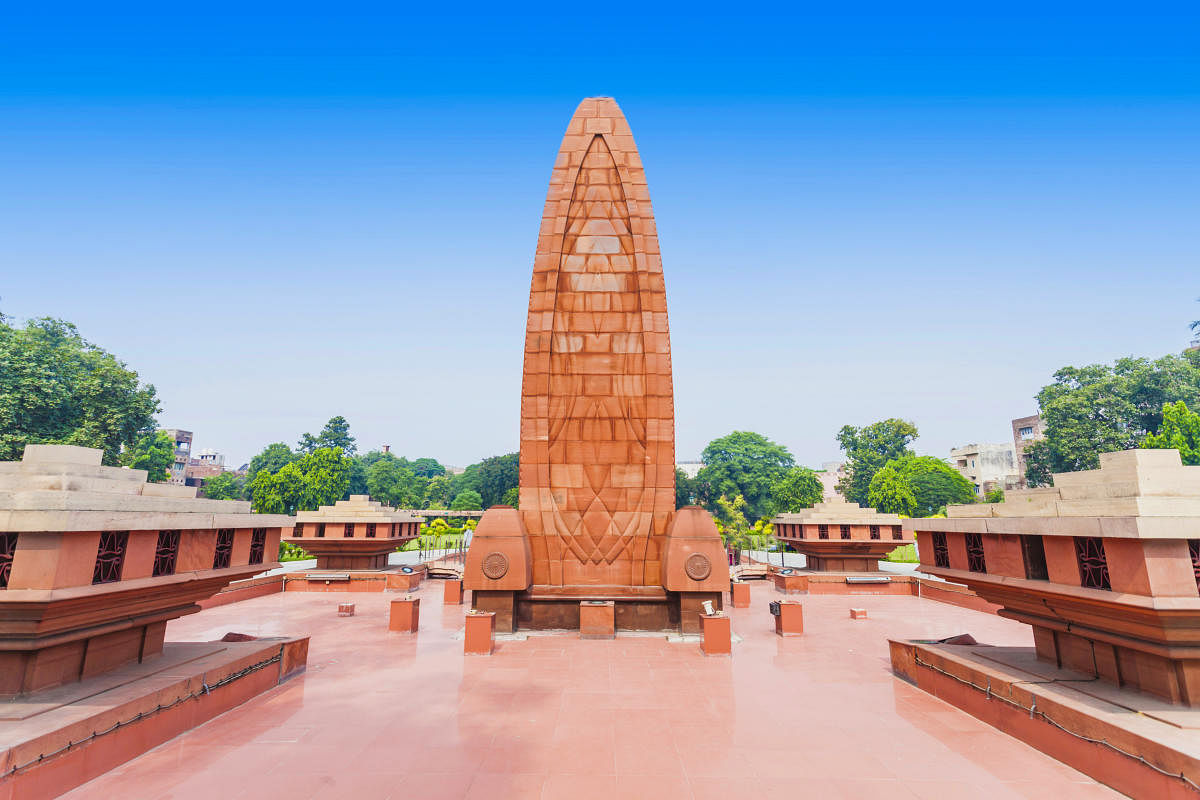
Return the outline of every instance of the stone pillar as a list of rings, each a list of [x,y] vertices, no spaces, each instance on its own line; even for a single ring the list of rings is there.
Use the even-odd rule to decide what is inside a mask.
[[[460,578],[456,580],[448,580],[444,581],[444,605],[461,605],[463,602],[463,582]]]
[[[779,613],[775,618],[776,635],[787,636],[802,635],[804,631],[803,614],[803,606],[799,601],[778,601],[779,607]]]
[[[390,605],[389,630],[394,631],[416,633],[419,626],[419,599],[407,597],[393,600]]]
[[[739,581],[731,582],[731,604],[733,608],[748,608],[751,604],[750,588],[749,584]]]
[[[722,655],[731,655],[731,622],[728,616],[721,614],[707,615],[703,613],[700,617],[702,626],[702,640],[701,649],[706,656]]]
[[[580,602],[580,638],[587,639],[615,639],[615,601],[584,600]]]
[[[465,616],[464,653],[468,655],[491,655],[494,647],[495,613],[491,612],[482,612],[472,611]]]

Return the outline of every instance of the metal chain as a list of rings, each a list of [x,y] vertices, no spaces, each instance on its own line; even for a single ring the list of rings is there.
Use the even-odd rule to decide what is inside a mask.
[[[1114,751],[1139,762],[1165,776],[1178,778],[1190,787],[1194,792],[1200,793],[1200,786],[1181,772],[1177,774],[1164,769],[1147,760],[1144,756],[1127,751],[1105,739],[1092,738],[1067,728],[1036,708],[1036,697],[1028,708],[1013,699],[1004,697],[991,691],[990,680],[987,687],[982,687],[970,681],[928,662],[924,661],[914,653],[915,662],[919,665],[949,677],[960,683],[967,685],[987,695],[989,699],[993,699],[1010,705],[1023,711],[1028,711],[1031,719],[1036,716],[1062,731],[1084,741],[1104,746]],[[1044,684],[1058,682],[1057,681],[1019,681],[1014,683]]]
[[[78,741],[68,741],[66,745],[52,752],[43,754],[23,764],[15,765],[2,775],[7,778],[20,771],[54,757],[95,739],[174,707],[187,700],[210,694],[213,690],[233,682],[275,663],[283,661],[281,652],[268,659],[249,666],[227,676],[212,684],[203,681],[200,690],[179,697],[167,704],[158,704],[154,710],[140,712],[132,718],[114,723],[109,729],[97,731]]]

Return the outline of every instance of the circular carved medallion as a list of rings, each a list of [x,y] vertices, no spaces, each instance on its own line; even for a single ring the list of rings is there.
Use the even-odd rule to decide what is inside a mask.
[[[482,569],[484,575],[490,579],[500,579],[508,572],[509,564],[507,557],[503,553],[497,552],[492,552],[485,557],[483,562]]]
[[[707,578],[711,572],[711,563],[708,557],[699,553],[694,553],[686,559],[684,568],[687,576],[696,581],[701,581]]]

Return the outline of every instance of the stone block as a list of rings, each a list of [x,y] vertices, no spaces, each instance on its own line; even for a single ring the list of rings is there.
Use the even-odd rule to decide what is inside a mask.
[[[337,607],[337,613],[339,617],[355,616],[355,603],[339,603]]]
[[[491,655],[494,647],[494,636],[495,616],[494,612],[483,612],[471,611],[465,617],[464,642],[464,655]]]
[[[735,581],[731,583],[731,604],[733,608],[748,608],[751,604],[751,594],[749,584],[741,581]]]
[[[444,605],[461,605],[464,599],[463,582],[460,578],[452,580],[445,580],[443,590],[443,599]]]
[[[855,620],[862,620],[868,618],[867,610],[863,608],[850,608],[850,619]]]
[[[729,617],[723,614],[701,615],[702,639],[701,647],[704,654],[708,656],[723,655],[731,655],[731,621]]]
[[[404,597],[393,600],[390,605],[389,626],[389,631],[417,633],[419,625],[419,598]]]
[[[778,600],[779,612],[775,619],[775,633],[780,636],[795,636],[804,634],[803,607],[799,601]]]
[[[587,639],[610,639],[615,638],[615,601],[585,600],[580,602],[579,612],[580,622],[580,638]]]

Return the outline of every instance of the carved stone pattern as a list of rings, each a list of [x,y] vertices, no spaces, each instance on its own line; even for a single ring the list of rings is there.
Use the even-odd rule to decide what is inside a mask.
[[[901,540],[903,537],[903,530],[901,526],[892,526],[892,536],[893,540]]]
[[[158,533],[152,575],[154,577],[171,575],[175,573],[176,563],[179,547],[181,534],[181,530],[160,530]]]
[[[977,533],[964,533],[968,563],[968,569],[973,572],[986,573],[986,566],[982,535]]]
[[[666,521],[674,510],[674,416],[665,292],[656,233],[643,170],[625,119],[611,98],[591,98],[581,104],[569,126],[551,179],[535,261],[528,320],[522,398],[520,468],[521,512],[533,545],[535,582],[562,583],[564,573],[584,582],[645,584],[659,575],[646,556],[651,536],[665,534]]]
[[[234,529],[219,529],[218,532],[214,556],[213,569],[223,569],[230,567],[233,546],[234,534]]]
[[[1087,588],[1111,590],[1108,567],[1102,539],[1098,537],[1075,537],[1075,545],[1082,586]]]
[[[1188,540],[1188,546],[1194,574],[1198,589],[1200,589],[1200,539]]]
[[[876,525],[869,526],[869,531],[870,539],[875,540],[880,540],[881,536],[880,527]]]
[[[827,525],[818,525],[818,538],[826,541],[829,537],[829,531]]]
[[[252,532],[249,559],[249,564],[262,564],[264,560],[266,537],[267,532],[266,528],[254,528]]]
[[[490,579],[499,579],[505,576],[509,568],[509,562],[507,557],[503,553],[497,552],[492,552],[485,557],[482,567],[483,574]]]
[[[101,531],[99,546],[95,563],[92,584],[99,584],[120,581],[128,540],[128,532],[108,531]]]
[[[936,567],[945,568],[949,568],[950,566],[946,536],[944,532],[936,531],[932,533],[934,561]]]
[[[851,538],[851,530],[849,525],[840,525],[839,527],[840,539],[847,540]]]
[[[7,588],[10,577],[14,557],[17,544],[18,533],[4,533],[0,535],[0,588]]]
[[[696,581],[701,581],[707,578],[711,572],[711,563],[708,557],[699,553],[694,553],[686,559],[684,567],[686,574],[692,579]]]

